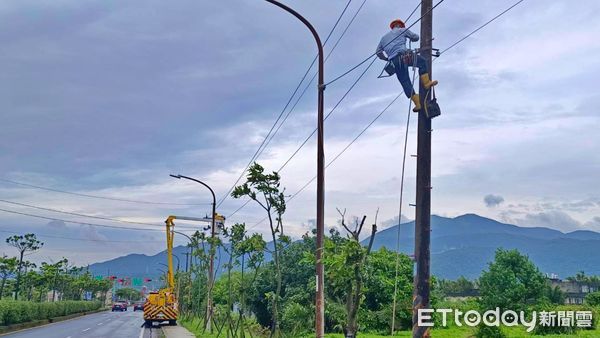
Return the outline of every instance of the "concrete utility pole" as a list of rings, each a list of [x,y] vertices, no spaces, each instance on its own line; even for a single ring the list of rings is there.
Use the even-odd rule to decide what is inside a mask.
[[[317,200],[316,252],[315,254],[316,262],[316,276],[315,325],[316,337],[320,338],[324,336],[324,268],[322,260],[324,237],[324,174],[325,167],[324,152],[324,92],[325,88],[324,79],[324,59],[323,46],[317,32],[310,22],[303,17],[297,12],[289,7],[275,0],[266,0],[266,1],[279,7],[290,13],[303,23],[310,31],[314,38],[318,49],[318,101],[317,124]]]
[[[429,327],[417,326],[417,310],[430,307],[430,251],[431,207],[431,119],[426,116],[425,109],[425,103],[428,99],[426,95],[427,91],[423,86],[422,81],[420,81],[419,91],[422,108],[419,113],[418,120],[417,161],[416,188],[415,240],[416,275],[414,281],[413,310],[413,338],[430,337]],[[422,0],[421,7],[420,54],[427,61],[431,78],[432,54],[432,0]]]

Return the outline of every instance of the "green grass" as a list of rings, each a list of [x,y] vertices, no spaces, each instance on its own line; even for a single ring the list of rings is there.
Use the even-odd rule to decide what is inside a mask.
[[[550,338],[566,338],[573,337],[596,338],[600,337],[600,330],[583,330],[579,331],[574,335],[563,335],[559,334],[539,336],[541,335],[533,335],[526,332],[524,328],[515,327],[517,328],[503,328],[503,331],[507,334],[509,338],[539,337]],[[445,329],[435,329],[431,331],[431,338],[467,338],[472,337],[474,331],[472,328],[458,327],[453,327]],[[358,338],[389,338],[392,336],[386,335],[382,335],[363,333],[359,333]],[[411,331],[402,331],[395,334],[394,337],[412,337]],[[343,338],[343,334],[326,334],[325,338]],[[311,334],[302,338],[314,337]]]
[[[517,327],[509,328],[503,327],[503,331],[511,338],[541,337],[548,338],[567,338],[572,337],[595,338],[600,337],[600,329],[592,330],[579,330],[575,335],[555,334],[540,336],[527,333],[523,327]],[[433,329],[431,332],[431,338],[467,338],[472,337],[475,329],[468,327],[458,327],[457,326],[441,329]],[[215,338],[218,336],[202,333],[202,327],[196,328],[199,322],[196,318],[193,320],[179,320],[180,324],[196,335],[196,337],[207,338]],[[364,333],[359,333],[358,338],[389,338],[392,336]],[[393,337],[412,337],[411,331],[399,331]],[[343,334],[326,334],[324,338],[343,338]],[[315,334],[309,334],[298,338],[312,338]],[[227,337],[223,333],[220,337]]]

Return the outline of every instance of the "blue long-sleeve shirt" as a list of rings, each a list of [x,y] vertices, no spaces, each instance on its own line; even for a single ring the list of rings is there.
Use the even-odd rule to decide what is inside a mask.
[[[384,35],[381,39],[379,44],[377,47],[376,52],[379,57],[382,58],[382,51],[386,54],[388,59],[391,59],[395,57],[399,54],[407,50],[406,43],[406,39],[409,39],[414,42],[419,40],[419,35],[409,30],[410,29],[396,27],[392,30]]]

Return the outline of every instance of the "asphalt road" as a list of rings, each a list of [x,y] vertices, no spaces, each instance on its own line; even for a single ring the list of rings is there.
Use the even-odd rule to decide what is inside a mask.
[[[87,315],[73,319],[21,331],[9,334],[1,337],[20,338],[36,338],[40,337],[49,338],[77,338],[81,337],[92,338],[110,338],[114,337],[125,338],[158,338],[158,328],[152,329],[145,329],[140,326],[143,324],[142,311],[134,311],[130,308],[125,312],[103,312]]]

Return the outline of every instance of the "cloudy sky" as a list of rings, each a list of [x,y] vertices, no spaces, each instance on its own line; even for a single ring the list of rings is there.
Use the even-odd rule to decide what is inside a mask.
[[[162,227],[124,223],[53,212],[14,203],[101,217],[160,225],[167,215],[203,216],[211,211],[209,191],[192,182],[172,179],[169,174],[178,173],[202,179],[214,188],[218,199],[225,195],[263,140],[315,55],[315,44],[303,26],[284,11],[260,0],[202,1],[140,1],[72,0],[32,1],[17,0],[0,2],[0,109],[2,113],[0,153],[0,235],[35,231],[47,245],[32,260],[68,258],[82,265],[132,252],[155,253],[164,247]],[[444,114],[434,120],[432,213],[452,217],[471,212],[520,226],[545,226],[567,232],[580,229],[600,230],[600,143],[597,80],[600,71],[599,2],[591,0],[577,2],[528,0],[440,57],[434,63],[433,76],[441,82],[436,92]],[[336,225],[336,207],[347,208],[349,214],[373,217],[378,207],[380,221],[389,226],[397,216],[404,127],[409,103],[402,95],[326,172],[326,224]],[[331,161],[402,89],[394,78],[376,79],[384,64],[376,62],[326,121],[326,158]],[[392,18],[406,18],[419,1],[367,0],[326,64],[326,78],[331,80],[372,53]],[[446,0],[434,12],[434,47],[444,49],[515,2]],[[316,88],[313,82],[258,160],[269,170],[277,170],[316,127]],[[315,175],[316,141],[312,138],[282,171],[283,185],[291,196]],[[311,20],[324,39],[348,1],[290,0],[286,2]],[[290,202],[284,222],[295,237],[311,229],[315,215],[315,184],[311,185]],[[326,112],[330,112],[367,64],[327,87],[325,100]],[[261,210],[249,203],[226,222],[245,222],[256,231],[267,233]],[[413,219],[415,160],[408,156],[403,216]],[[325,48],[328,53],[364,1],[353,0]],[[175,204],[149,204],[91,198],[32,188],[9,181],[110,198]],[[217,210],[227,217],[245,201],[227,198]],[[65,222],[60,220],[156,230],[152,231],[123,230]],[[416,153],[416,124],[410,123],[408,155]],[[0,252],[13,253],[4,243]],[[13,212],[49,217],[36,218]]]

